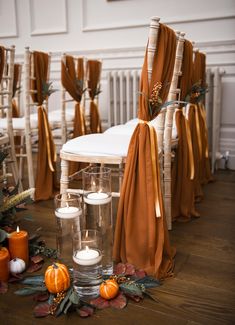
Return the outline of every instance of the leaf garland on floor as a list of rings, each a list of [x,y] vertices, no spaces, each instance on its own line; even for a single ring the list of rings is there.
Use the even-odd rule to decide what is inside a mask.
[[[161,285],[160,281],[147,275],[143,270],[136,270],[134,265],[120,263],[115,266],[113,275],[104,277],[104,280],[111,279],[115,280],[119,286],[119,293],[115,298],[108,300],[105,299],[100,296],[97,298],[87,301],[81,300],[71,284],[71,286],[67,291],[54,294],[50,294],[47,289],[44,282],[44,275],[30,276],[18,279],[18,282],[24,286],[14,292],[16,295],[23,296],[33,295],[33,300],[37,302],[36,306],[34,308],[33,313],[36,318],[41,317],[45,317],[50,315],[55,317],[75,311],[80,317],[85,318],[93,315],[96,310],[101,310],[107,308],[124,309],[127,305],[129,300],[133,301],[137,303],[141,301],[146,297],[153,299],[154,301],[158,301],[151,293],[149,289]],[[35,262],[41,263],[41,258],[34,258]],[[2,292],[6,292],[6,288],[2,287],[0,288]]]

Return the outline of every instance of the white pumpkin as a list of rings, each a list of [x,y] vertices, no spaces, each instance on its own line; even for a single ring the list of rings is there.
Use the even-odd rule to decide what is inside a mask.
[[[25,262],[23,262],[25,261],[19,258],[15,258],[13,259],[9,262],[9,268],[11,273],[15,273],[16,274],[21,273],[25,270],[26,266]]]

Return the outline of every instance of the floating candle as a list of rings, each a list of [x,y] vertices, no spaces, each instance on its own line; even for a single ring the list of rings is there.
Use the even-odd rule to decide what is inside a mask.
[[[109,203],[111,200],[111,196],[106,193],[102,192],[92,192],[84,196],[84,199],[85,203],[95,205],[101,205]]]
[[[61,207],[56,209],[55,211],[55,215],[59,218],[66,219],[70,219],[75,218],[81,215],[82,214],[82,210],[77,207],[65,206],[67,207]]]
[[[18,229],[14,232],[10,234],[9,241],[9,250],[11,258],[12,259],[17,258],[17,257],[22,259],[25,261],[26,265],[28,264],[29,256],[28,238],[28,234],[27,232],[23,230],[19,230],[19,227],[16,228]]]
[[[10,255],[8,249],[4,247],[1,247],[0,250],[0,281],[2,281],[7,282],[9,277],[9,267]]]
[[[102,257],[98,251],[93,249],[89,249],[87,245],[86,248],[86,249],[75,252],[75,254],[73,257],[74,262],[80,265],[87,266],[94,265],[100,262],[102,258]]]

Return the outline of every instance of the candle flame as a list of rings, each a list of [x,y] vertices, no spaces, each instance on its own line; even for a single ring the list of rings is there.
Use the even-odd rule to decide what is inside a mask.
[[[16,232],[19,233],[20,231],[19,226],[17,226]]]
[[[88,252],[89,251],[89,247],[87,246],[85,246],[85,251]]]

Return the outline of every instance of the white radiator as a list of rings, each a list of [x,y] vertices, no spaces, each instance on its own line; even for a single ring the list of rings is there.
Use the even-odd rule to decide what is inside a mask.
[[[108,113],[108,127],[124,123],[133,118],[137,117],[138,109],[139,88],[140,74],[140,70],[113,70],[107,73],[107,88],[109,108]]]

